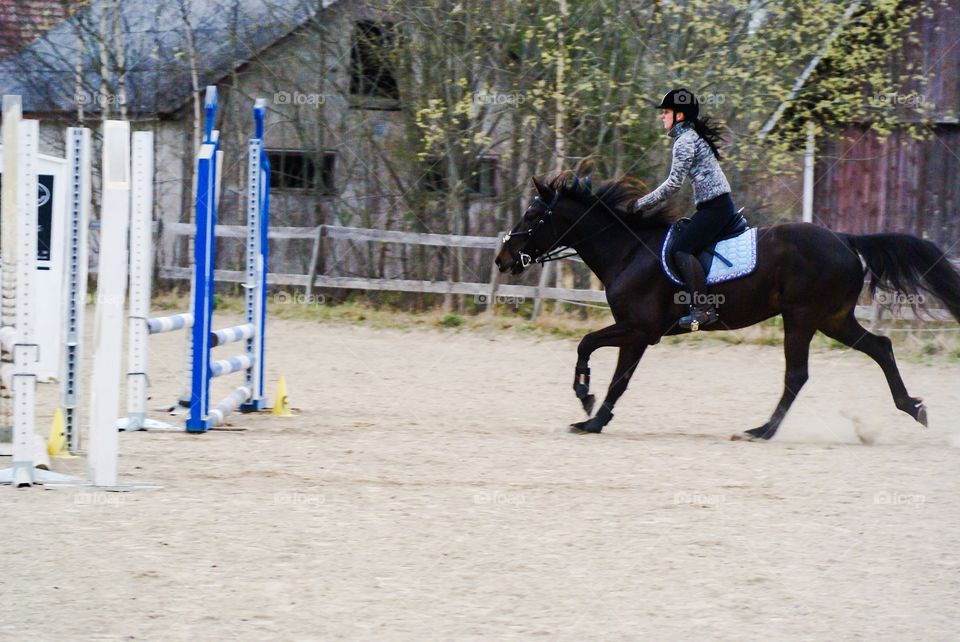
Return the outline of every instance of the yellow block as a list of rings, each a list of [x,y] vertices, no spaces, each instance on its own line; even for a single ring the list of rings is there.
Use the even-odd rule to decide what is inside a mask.
[[[275,398],[275,403],[272,409],[272,415],[280,417],[289,417],[294,416],[290,409],[288,400],[287,387],[285,377],[280,377]]]

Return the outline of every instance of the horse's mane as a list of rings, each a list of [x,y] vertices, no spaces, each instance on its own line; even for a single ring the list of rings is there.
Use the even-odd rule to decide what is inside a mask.
[[[589,177],[581,177],[573,170],[565,170],[548,180],[548,184],[551,189],[560,191],[561,196],[573,199],[590,209],[605,216],[615,216],[629,227],[639,229],[667,227],[676,220],[676,215],[669,208],[662,208],[654,212],[628,213],[627,207],[646,193],[647,189],[642,181],[629,177],[623,177],[602,181],[594,185]]]

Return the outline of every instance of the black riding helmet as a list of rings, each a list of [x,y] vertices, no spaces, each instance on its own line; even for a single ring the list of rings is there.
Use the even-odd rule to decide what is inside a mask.
[[[699,104],[698,100],[694,94],[685,88],[679,88],[671,90],[664,95],[657,108],[660,109],[670,109],[684,114],[685,121],[691,121],[699,117]]]

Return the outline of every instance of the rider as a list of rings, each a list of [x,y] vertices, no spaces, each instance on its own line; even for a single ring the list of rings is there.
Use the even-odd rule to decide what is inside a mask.
[[[676,240],[673,251],[674,263],[690,295],[690,312],[679,320],[681,327],[696,329],[720,320],[716,308],[707,294],[704,270],[696,255],[714,242],[722,231],[737,214],[730,193],[730,186],[718,162],[720,155],[716,146],[720,138],[718,129],[707,119],[699,119],[699,101],[692,92],[679,87],[666,93],[658,106],[663,127],[669,131],[669,136],[674,138],[672,164],[669,176],[659,187],[634,203],[632,210],[637,213],[654,208],[679,190],[685,178],[689,178],[693,187],[696,212]]]

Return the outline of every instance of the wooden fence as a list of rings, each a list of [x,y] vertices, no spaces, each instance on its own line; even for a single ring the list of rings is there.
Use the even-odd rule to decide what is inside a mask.
[[[291,227],[270,227],[269,238],[276,240],[299,240],[312,242],[309,274],[268,273],[268,284],[303,287],[308,298],[316,288],[326,288],[469,295],[481,297],[489,312],[498,299],[507,297],[529,299],[537,302],[548,299],[577,303],[607,304],[604,290],[576,289],[499,283],[499,272],[491,260],[490,280],[486,282],[460,282],[332,276],[316,273],[326,239],[403,244],[439,247],[497,250],[501,242],[501,237],[462,236],[322,225],[313,228]],[[872,305],[858,305],[856,311],[857,317],[875,327],[881,320],[883,309],[875,301]],[[188,267],[159,266],[157,275],[162,278],[190,280],[193,270]],[[244,226],[216,225],[217,238],[245,239],[247,230]],[[194,225],[186,223],[166,223],[163,230],[175,236],[192,236],[195,231]],[[243,271],[215,270],[215,278],[220,281],[242,283],[246,277]],[[950,321],[953,317],[945,310],[934,309],[929,312],[930,319],[938,321]],[[896,318],[913,319],[910,308],[902,308]]]
[[[314,228],[286,227],[270,227],[269,238],[276,240],[299,240],[312,242],[309,274],[268,273],[268,284],[304,287],[308,297],[318,288],[328,288],[468,295],[483,297],[488,309],[493,309],[491,303],[503,297],[521,298],[535,300],[550,299],[582,303],[606,304],[606,299],[603,290],[577,289],[507,284],[498,283],[500,274],[493,263],[492,253],[500,247],[501,237],[462,236],[322,225]],[[491,250],[491,268],[489,282],[460,282],[332,276],[316,273],[326,239],[402,244],[454,248]],[[160,266],[157,274],[163,279],[189,279],[193,269],[184,267]],[[246,228],[242,226],[218,225],[215,232],[218,238],[245,238]],[[164,224],[165,231],[176,236],[193,236],[195,226],[185,223]],[[245,274],[240,271],[216,270],[215,279],[225,282],[242,282]]]

